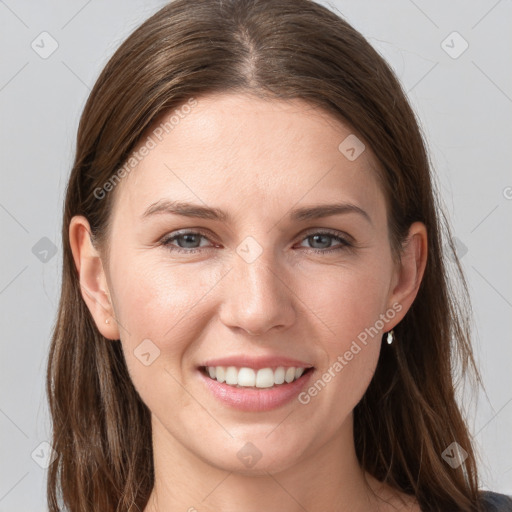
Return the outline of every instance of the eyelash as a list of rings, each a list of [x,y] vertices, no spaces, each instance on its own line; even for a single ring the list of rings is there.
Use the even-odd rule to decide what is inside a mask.
[[[328,236],[339,241],[341,245],[333,248],[323,249],[305,248],[308,252],[312,252],[318,254],[324,254],[353,248],[354,246],[344,238],[340,236],[339,232],[335,231],[324,230],[320,231],[316,231],[306,234],[301,241],[313,236],[316,235]],[[168,237],[164,237],[161,241],[161,244],[173,252],[192,254],[199,252],[205,248],[197,248],[187,249],[171,245],[171,242],[182,236],[189,235],[199,235],[208,239],[208,235],[206,233],[199,231],[184,231],[186,232],[181,232]]]

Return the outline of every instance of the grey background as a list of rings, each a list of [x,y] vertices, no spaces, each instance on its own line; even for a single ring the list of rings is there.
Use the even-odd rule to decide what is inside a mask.
[[[59,297],[61,248],[60,233],[64,189],[72,161],[79,116],[89,92],[101,69],[125,36],[166,2],[134,0],[88,0],[56,1],[0,0],[0,131],[1,157],[0,224],[2,243],[0,275],[0,306],[2,313],[0,423],[1,439],[0,512],[45,510],[46,470],[36,463],[47,459],[48,447],[39,444],[51,438],[44,386],[47,351]],[[483,487],[512,494],[512,380],[511,376],[512,280],[511,263],[512,245],[512,185],[511,163],[512,88],[511,62],[512,50],[512,0],[443,1],[439,0],[334,0],[325,4],[342,13],[392,65],[402,82],[424,130],[446,208],[450,216],[470,288],[475,314],[475,350],[487,392],[464,402],[478,451]],[[59,43],[56,51],[44,60],[31,46],[45,30]],[[470,46],[455,59],[441,47],[458,55],[465,43],[451,32],[457,31]],[[50,40],[45,38],[45,49],[50,48]]]

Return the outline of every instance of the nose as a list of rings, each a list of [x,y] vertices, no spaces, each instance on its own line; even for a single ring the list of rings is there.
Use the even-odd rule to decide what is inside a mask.
[[[270,250],[266,249],[252,263],[247,261],[235,254],[233,268],[229,274],[229,278],[224,283],[224,298],[220,311],[220,319],[226,326],[236,330],[242,330],[251,335],[261,335],[272,329],[284,330],[294,323],[296,316],[295,306],[296,298],[292,290],[291,275],[287,273],[283,267],[276,262]]]

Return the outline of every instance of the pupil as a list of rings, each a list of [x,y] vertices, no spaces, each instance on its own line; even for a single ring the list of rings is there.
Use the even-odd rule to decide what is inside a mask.
[[[193,241],[196,235],[192,234],[184,234],[186,235],[182,235],[185,241],[185,244],[189,244],[187,243],[191,242],[193,243]],[[188,247],[188,245],[185,246]]]
[[[313,238],[315,242],[317,242],[319,238],[321,240],[323,237],[325,241],[328,246],[329,238],[329,237],[325,235],[313,235]]]

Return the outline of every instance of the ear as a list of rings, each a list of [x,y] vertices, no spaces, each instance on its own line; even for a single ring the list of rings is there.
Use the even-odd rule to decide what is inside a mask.
[[[119,340],[119,331],[115,317],[103,264],[99,253],[92,243],[90,225],[85,216],[75,216],[70,220],[69,233],[70,244],[76,268],[79,275],[79,279],[82,296],[100,332],[106,339]]]
[[[427,261],[428,243],[426,226],[420,222],[416,222],[410,225],[408,236],[402,248],[401,264],[397,263],[395,272],[390,289],[391,294],[389,298],[388,307],[389,308],[396,303],[402,306],[399,313],[395,316],[392,322],[385,329],[389,331],[401,321],[409,309],[417,295],[424,273]]]

